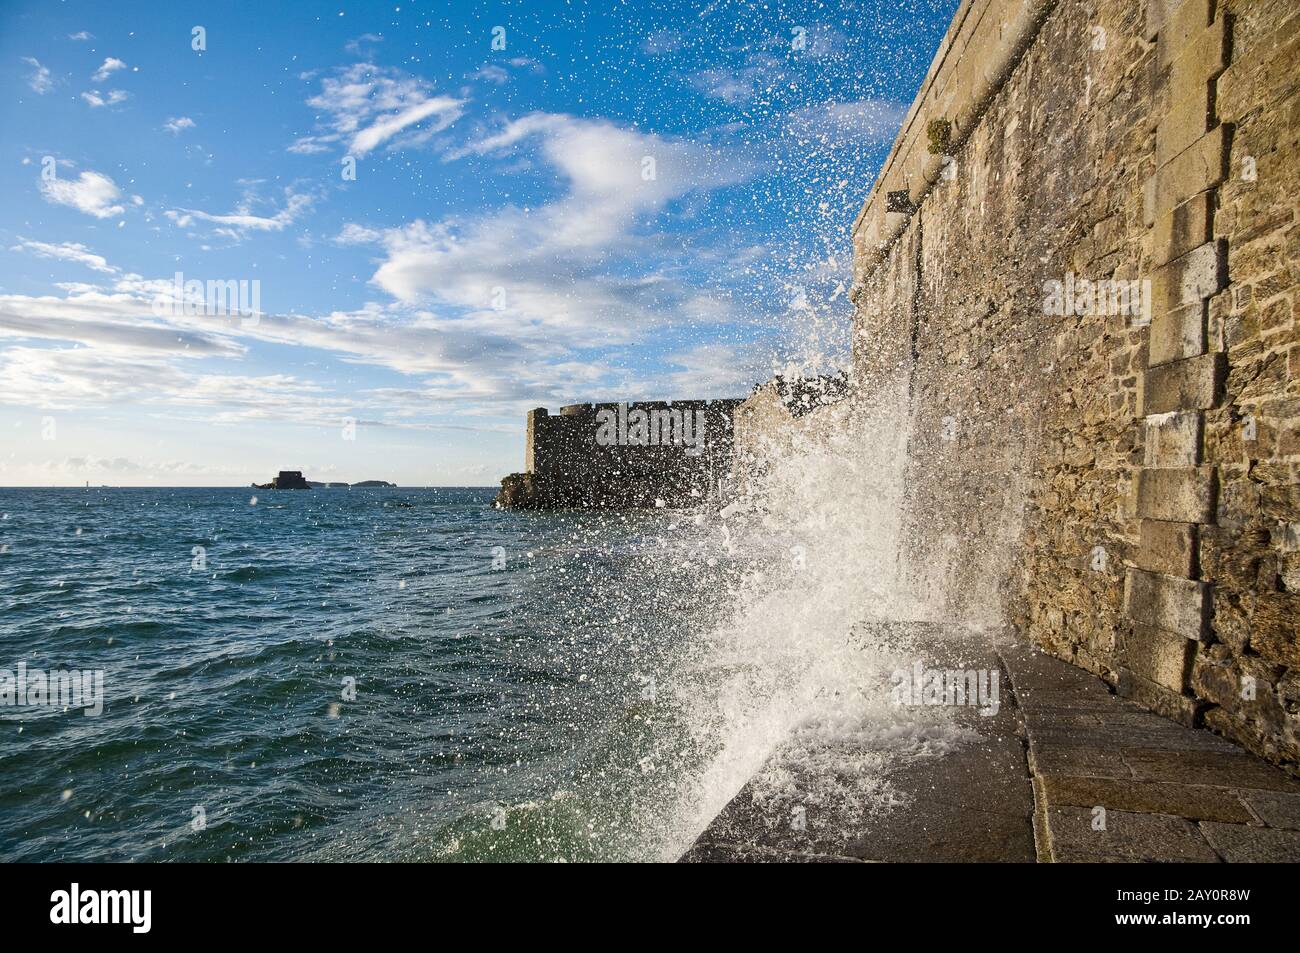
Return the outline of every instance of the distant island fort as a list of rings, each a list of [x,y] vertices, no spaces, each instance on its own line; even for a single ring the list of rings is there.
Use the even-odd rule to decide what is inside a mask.
[[[369,480],[351,484],[344,482],[321,482],[309,481],[304,478],[302,471],[279,471],[278,475],[271,482],[264,484],[252,483],[252,489],[274,490],[287,489],[300,490],[330,488],[396,488],[396,484],[381,480]]]

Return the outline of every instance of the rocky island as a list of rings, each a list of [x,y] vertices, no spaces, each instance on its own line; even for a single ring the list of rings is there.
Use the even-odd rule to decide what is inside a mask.
[[[292,489],[303,490],[307,489],[368,488],[396,488],[397,484],[382,480],[368,480],[350,484],[345,482],[326,482],[309,481],[305,479],[301,471],[280,471],[277,476],[270,483],[264,484],[253,483],[252,488],[265,490]]]

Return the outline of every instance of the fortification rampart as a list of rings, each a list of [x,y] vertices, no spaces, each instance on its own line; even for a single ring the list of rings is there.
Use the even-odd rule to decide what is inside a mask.
[[[958,615],[989,590],[1027,639],[1111,682],[1119,692],[1184,723],[1210,727],[1295,772],[1300,746],[1300,338],[1295,316],[1299,262],[1300,7],[1289,0],[969,0],[963,3],[854,228],[855,374],[864,394],[886,379],[910,384],[909,514],[914,561],[948,566],[947,606]],[[1140,303],[1095,293],[1101,281],[1123,282]]]
[[[565,406],[555,416],[542,407],[528,413],[524,472],[504,479],[498,504],[518,508],[628,508],[694,505],[716,498],[731,468],[733,433],[732,414],[740,400],[727,400],[581,404]]]

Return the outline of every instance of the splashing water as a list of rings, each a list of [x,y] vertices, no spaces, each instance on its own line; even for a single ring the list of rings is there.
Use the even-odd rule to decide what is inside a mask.
[[[933,610],[912,592],[900,539],[907,429],[903,386],[867,405],[852,400],[816,411],[810,424],[775,436],[767,449],[768,471],[745,497],[723,510],[718,529],[729,548],[747,556],[747,569],[729,594],[729,616],[694,642],[678,674],[683,682],[681,704],[695,743],[705,756],[677,802],[679,827],[663,846],[666,858],[681,850],[752,777],[757,801],[816,805],[829,797],[865,812],[895,800],[881,772],[887,753],[893,757],[942,753],[964,737],[941,711],[896,708],[888,690],[889,675],[915,658],[910,627],[890,623],[933,620]]]

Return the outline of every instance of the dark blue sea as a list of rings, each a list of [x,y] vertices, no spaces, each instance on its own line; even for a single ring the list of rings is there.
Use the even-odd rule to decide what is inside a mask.
[[[492,489],[319,489],[90,489],[0,489],[0,670],[102,672],[102,713],[22,702],[0,706],[0,858],[7,861],[484,860],[670,859],[705,818],[691,816],[689,782],[711,758],[707,736],[677,720],[669,692],[694,634],[708,629],[726,567],[699,521],[665,511],[635,514],[509,513],[491,507]]]
[[[904,646],[860,635],[859,623],[914,611],[898,599],[891,518],[876,476],[829,461],[819,469],[802,463],[764,505],[617,513],[500,511],[490,489],[0,489],[0,861],[659,861],[676,859],[746,782],[776,811],[816,817],[824,798],[870,810],[892,802],[881,751],[927,750],[948,743],[942,727],[890,703],[889,672],[914,660]]]

